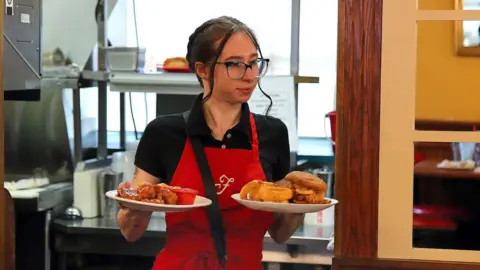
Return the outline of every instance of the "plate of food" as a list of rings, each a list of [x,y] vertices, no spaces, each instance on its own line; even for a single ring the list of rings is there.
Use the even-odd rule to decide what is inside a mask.
[[[443,169],[456,170],[474,170],[475,168],[475,162],[472,160],[457,161],[447,160],[443,160],[443,161],[437,164],[437,168]]]
[[[162,183],[154,185],[145,183],[136,188],[122,188],[106,192],[106,197],[113,199],[129,208],[138,210],[158,212],[184,212],[196,208],[209,206],[212,202],[207,198],[197,195],[198,191],[192,189],[170,186]]]
[[[168,58],[165,60],[161,69],[166,72],[175,73],[191,73],[188,62],[184,57],[175,57],[173,58]]]
[[[327,189],[327,185],[321,178],[309,173],[299,171],[295,171],[288,174],[285,178],[283,183],[273,183],[256,180],[251,181],[244,186],[239,194],[233,194],[232,198],[246,207],[251,209],[270,212],[287,213],[313,213],[322,211],[338,203],[338,201],[330,198],[325,198],[325,192]]]

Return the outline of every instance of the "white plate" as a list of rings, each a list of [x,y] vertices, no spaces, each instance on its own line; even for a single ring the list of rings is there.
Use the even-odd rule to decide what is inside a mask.
[[[439,164],[438,163],[437,168],[441,169],[450,170],[459,170],[463,171],[468,170],[466,171],[471,171],[475,169],[475,167],[450,167]]]
[[[472,171],[476,168],[470,168],[462,167],[464,168],[455,167],[451,167],[437,166],[437,168],[446,170],[461,171]]]
[[[113,199],[122,204],[126,207],[133,209],[146,211],[161,212],[183,212],[191,210],[197,208],[209,206],[213,202],[208,199],[201,196],[197,196],[193,205],[171,205],[150,203],[138,201],[131,200],[123,198],[117,196],[117,190],[113,190],[109,191],[104,194],[109,198]]]
[[[231,197],[238,202],[246,207],[251,209],[270,212],[285,213],[313,213],[322,211],[329,208],[334,205],[338,203],[338,201],[330,198],[324,198],[332,202],[329,204],[304,204],[284,203],[262,202],[257,201],[245,200],[241,199],[239,193],[231,195]]]
[[[459,161],[444,160],[436,165],[438,167],[436,168],[451,170],[474,170],[475,168],[475,163],[473,160]]]

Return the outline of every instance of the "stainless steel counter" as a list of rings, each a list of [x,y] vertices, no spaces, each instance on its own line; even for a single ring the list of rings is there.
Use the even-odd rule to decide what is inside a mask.
[[[120,229],[115,219],[107,218],[94,218],[75,221],[76,220],[67,220],[57,219],[52,224],[54,230],[64,233],[71,234],[96,235],[104,235],[108,234],[113,235],[120,235]],[[294,234],[286,244],[297,245],[314,245],[327,244],[333,232],[333,226],[322,226],[304,225]],[[144,237],[164,237],[166,232],[166,227],[165,220],[161,218],[152,218]],[[265,237],[265,243],[273,243],[273,241],[267,233]]]
[[[57,183],[38,188],[21,190],[10,190],[10,193],[15,203],[15,208],[16,212],[39,212],[51,209],[64,209],[73,203],[73,184],[70,182],[63,182],[61,183]]]
[[[55,251],[60,254],[77,253],[104,254],[109,254],[143,256],[155,256],[163,247],[165,243],[165,237],[166,227],[164,219],[153,217],[143,237],[139,240],[133,243],[126,242],[120,232],[119,227],[115,219],[107,218],[95,218],[74,221],[58,219],[52,222],[52,234],[54,238]],[[315,264],[330,265],[332,256],[330,252],[326,251],[326,247],[333,232],[333,226],[320,226],[304,225],[294,234],[286,244],[282,245],[274,243],[268,234],[265,236],[264,247],[264,261],[267,262]]]

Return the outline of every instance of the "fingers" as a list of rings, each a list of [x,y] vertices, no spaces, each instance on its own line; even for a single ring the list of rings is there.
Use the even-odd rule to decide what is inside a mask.
[[[131,218],[143,218],[150,217],[152,214],[152,212],[137,210],[129,208],[120,202],[117,202],[117,204],[120,210],[124,211],[125,215]],[[118,188],[119,190],[123,189],[127,189],[131,188],[131,182],[123,182],[119,184]]]
[[[128,208],[121,203],[117,203],[120,210],[121,209],[126,209]]]
[[[126,207],[122,210],[125,211],[126,216],[131,219],[133,220],[149,218],[152,214],[152,212],[138,210],[127,208]]]
[[[131,188],[131,182],[123,182],[119,184],[118,189],[127,188]]]

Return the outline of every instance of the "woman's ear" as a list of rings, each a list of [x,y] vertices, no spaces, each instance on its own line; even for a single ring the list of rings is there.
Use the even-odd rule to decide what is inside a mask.
[[[195,65],[195,71],[197,75],[201,78],[205,80],[208,80],[208,72],[209,74],[208,66],[201,62],[196,62]]]

